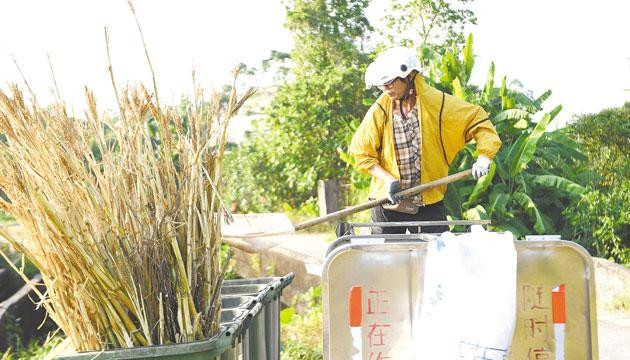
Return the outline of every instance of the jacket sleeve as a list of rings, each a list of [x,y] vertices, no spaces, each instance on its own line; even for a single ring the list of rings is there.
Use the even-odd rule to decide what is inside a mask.
[[[491,121],[489,116],[483,108],[477,105],[470,104],[454,97],[450,96],[453,104],[452,111],[449,112],[450,121],[458,124],[458,131],[462,132],[460,136],[463,136],[463,142],[466,143],[474,139],[476,143],[477,150],[480,155],[483,155],[492,160],[496,155],[500,148],[502,143]]]
[[[355,165],[358,171],[365,174],[370,174],[371,168],[379,163],[379,156],[381,148],[382,130],[382,125],[378,126],[375,110],[376,102],[368,111],[353,137],[351,143],[349,150],[355,161]]]

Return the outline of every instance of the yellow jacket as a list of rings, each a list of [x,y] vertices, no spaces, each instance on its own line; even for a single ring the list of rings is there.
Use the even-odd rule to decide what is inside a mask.
[[[479,106],[470,104],[453,96],[444,93],[428,85],[421,76],[417,76],[415,82],[422,136],[421,183],[426,183],[448,175],[448,168],[455,155],[468,142],[474,139],[477,145],[477,152],[492,160],[501,146],[501,142],[486,112]],[[393,101],[383,93],[368,111],[353,138],[349,149],[355,160],[358,171],[369,175],[372,167],[377,164],[396,178],[400,179],[395,152],[392,121],[393,115]],[[422,193],[425,204],[432,204],[442,200],[448,187],[444,185]],[[386,196],[385,183],[376,177],[371,177],[370,198],[381,198]]]

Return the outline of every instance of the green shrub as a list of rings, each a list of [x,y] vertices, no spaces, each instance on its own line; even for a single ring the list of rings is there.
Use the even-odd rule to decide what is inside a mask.
[[[242,278],[238,274],[235,269],[235,262],[230,256],[229,262],[225,271],[224,280],[238,279]],[[228,255],[231,251],[230,246],[226,244],[222,244],[220,254],[222,267],[228,260]]]
[[[1,210],[0,211],[0,222],[10,222],[15,221],[15,219],[12,215]]]
[[[317,349],[312,348],[303,344],[299,342],[293,341],[287,341],[283,350],[281,357],[282,360],[316,360],[323,359],[323,355],[321,351]]]
[[[29,342],[28,346],[14,350],[8,349],[0,358],[2,360],[42,360],[47,358],[46,356],[58,345],[63,341],[62,337],[56,336],[44,341],[39,339]]]
[[[281,320],[282,324],[281,329],[282,348],[281,359],[286,360],[314,360],[323,359],[322,313],[321,290],[320,286],[311,289],[304,294],[296,296],[293,300],[293,306],[282,310],[281,315]],[[303,308],[309,309],[303,314],[296,314],[295,309]]]
[[[4,252],[8,257],[11,262],[19,269],[21,269],[28,278],[31,278],[39,272],[39,271],[28,258],[14,251],[8,244],[4,244],[0,243],[0,252]],[[7,259],[0,255],[0,268],[4,268],[9,269],[13,272],[13,267],[6,263]]]
[[[442,55],[430,47],[424,45],[418,49],[429,62],[430,75],[425,80],[440,89],[472,104],[480,105],[489,115],[503,143],[493,162],[488,175],[476,181],[471,177],[449,185],[444,199],[447,215],[452,219],[481,220],[488,219],[492,222],[491,231],[510,231],[519,239],[528,234],[556,234],[567,225],[560,214],[573,199],[577,199],[587,190],[567,168],[576,161],[586,158],[575,142],[570,140],[563,131],[547,131],[550,124],[562,109],[561,104],[546,112],[543,105],[551,95],[550,89],[535,97],[516,86],[509,84],[506,76],[495,83],[495,64],[491,63],[483,88],[470,83],[475,63],[472,34],[470,34],[462,51],[454,49]],[[468,143],[452,160],[449,170],[450,174],[471,168],[478,154],[474,146]]]
[[[608,308],[613,311],[623,311],[627,312],[630,311],[630,290],[626,291],[626,292],[619,294],[613,298],[612,302],[609,304]]]
[[[630,180],[630,162],[627,157],[630,151],[630,103],[626,102],[622,107],[605,109],[597,113],[577,116],[567,128],[571,137],[577,141],[588,157],[588,168],[591,172],[590,184],[597,189],[610,189],[617,186],[625,180]]]
[[[295,45],[288,57],[283,56],[278,60],[290,60],[292,64],[289,77],[280,83],[265,111],[265,116],[252,136],[225,158],[225,181],[231,188],[227,189],[226,196],[238,199],[243,211],[258,212],[266,210],[278,211],[285,202],[295,209],[316,196],[318,179],[345,179],[349,173],[345,163],[339,158],[337,149],[351,132],[350,124],[360,119],[368,108],[362,101],[366,92],[363,85],[363,70],[369,61],[367,55],[362,52],[360,45],[371,29],[363,10],[369,5],[367,0],[322,1],[290,0],[285,2],[287,13],[286,26],[293,36]]]
[[[594,255],[610,259],[622,264],[630,264],[630,180],[625,180],[609,191],[592,190],[573,206],[566,209],[563,213],[570,221],[573,227],[572,233],[568,235],[570,239],[577,242],[586,248]]]

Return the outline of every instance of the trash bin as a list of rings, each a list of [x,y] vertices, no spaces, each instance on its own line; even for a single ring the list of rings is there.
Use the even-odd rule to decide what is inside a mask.
[[[57,357],[64,360],[79,360],[98,359],[102,360],[125,359],[139,359],[154,358],[180,360],[199,360],[203,359],[224,360],[249,359],[254,360],[279,359],[280,342],[279,331],[279,300],[282,290],[291,283],[295,274],[291,273],[283,277],[233,280],[224,281],[221,293],[221,300],[222,308],[220,318],[220,328],[217,334],[206,340],[177,344],[152,346],[96,352],[87,352]]]
[[[258,301],[262,303],[264,309],[259,316],[255,317],[250,334],[251,346],[255,350],[257,357],[254,359],[265,359],[274,360],[279,359],[280,349],[280,324],[279,320],[280,310],[280,299],[283,289],[291,283],[294,277],[293,272],[283,277],[273,277],[250,279],[226,280],[222,289],[222,294],[243,295],[254,295],[254,290],[259,289]]]
[[[436,240],[440,235],[422,234],[398,235],[352,235],[341,237],[329,246],[323,270],[323,315],[324,359],[353,359],[355,344],[350,325],[350,290],[359,286],[363,287],[362,309],[364,318],[376,312],[379,301],[390,309],[395,309],[396,318],[387,319],[387,324],[371,324],[365,321],[359,327],[364,354],[368,353],[368,340],[380,346],[381,356],[387,356],[388,346],[409,346],[414,316],[414,305],[422,296],[427,245],[427,241]],[[597,331],[594,269],[590,255],[577,243],[566,241],[515,241],[517,256],[516,327],[507,359],[552,359],[557,349],[564,349],[564,359],[598,359]],[[560,298],[566,314],[566,319],[556,320],[551,312]],[[557,334],[563,332],[563,343],[559,343]],[[563,321],[562,326],[556,326],[558,321]]]
[[[251,308],[257,301],[255,296],[243,295],[222,295],[221,298],[221,309],[245,308]]]

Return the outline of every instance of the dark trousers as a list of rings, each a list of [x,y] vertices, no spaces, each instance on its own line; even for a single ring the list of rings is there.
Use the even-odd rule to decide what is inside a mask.
[[[372,222],[391,222],[414,221],[445,221],[446,217],[444,205],[442,201],[419,208],[418,213],[414,214],[410,214],[387,210],[380,206],[375,207],[371,209],[371,218]],[[418,226],[401,226],[399,227],[372,227],[372,234],[405,234],[407,229],[411,233],[418,233]],[[425,226],[421,227],[422,233],[439,233],[450,230],[448,226],[444,225],[442,226]]]

